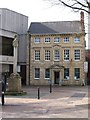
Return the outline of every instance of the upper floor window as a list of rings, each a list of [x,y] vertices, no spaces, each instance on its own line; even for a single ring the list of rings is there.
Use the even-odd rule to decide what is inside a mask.
[[[45,50],[45,60],[50,60],[50,50]]]
[[[64,39],[64,43],[68,43],[69,41],[69,37],[65,37]]]
[[[74,79],[79,79],[80,77],[80,68],[75,68],[74,71]]]
[[[40,50],[35,50],[35,60],[40,60]]]
[[[45,38],[45,43],[50,43],[50,38]]]
[[[40,43],[40,38],[35,38],[35,42],[34,40],[35,43]]]
[[[69,79],[69,68],[64,68],[64,79]]]
[[[59,43],[59,37],[55,37],[57,38],[54,38],[54,43]]]
[[[64,60],[69,60],[69,50],[64,50]]]
[[[40,77],[40,68],[35,68],[35,79],[39,79]]]
[[[80,60],[80,50],[74,50],[74,59],[76,60]]]
[[[79,43],[80,42],[80,38],[79,37],[75,37],[74,40],[75,43]]]
[[[45,79],[50,79],[50,69],[46,68],[48,69],[45,69]]]
[[[59,61],[59,56],[60,58],[59,54],[59,50],[55,50],[54,53],[54,59],[55,61]]]

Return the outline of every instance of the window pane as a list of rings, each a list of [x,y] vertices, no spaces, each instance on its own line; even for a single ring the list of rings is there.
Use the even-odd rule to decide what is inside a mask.
[[[53,39],[55,40],[54,41],[55,43],[59,43],[59,38],[57,37]]]
[[[69,50],[64,50],[64,60],[69,60]]]
[[[64,40],[65,43],[68,43],[69,42],[69,38],[67,37],[65,37]]]
[[[64,79],[69,79],[69,68],[64,68]]]
[[[50,78],[50,69],[45,69],[45,78]]]
[[[35,78],[38,78],[39,80],[40,76],[40,68],[35,68]]]
[[[59,60],[59,50],[55,50],[54,53],[54,60]]]
[[[45,43],[50,43],[50,38],[45,38]]]
[[[45,60],[50,60],[50,51],[49,50],[45,50]]]
[[[35,43],[40,43],[40,38],[35,38]]]
[[[76,37],[75,36],[74,41],[75,43],[79,43],[80,42],[80,38]]]
[[[74,52],[74,56],[75,60],[80,60],[80,50],[75,50]]]
[[[74,79],[79,79],[80,77],[80,68],[75,68],[74,73]]]
[[[40,60],[40,50],[35,50],[35,60]]]

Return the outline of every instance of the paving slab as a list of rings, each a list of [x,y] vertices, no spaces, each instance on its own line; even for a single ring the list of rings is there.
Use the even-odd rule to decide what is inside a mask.
[[[87,86],[79,87],[63,87],[57,86],[53,87],[53,90],[51,94],[49,91],[49,86],[40,86],[40,99],[37,98],[37,87],[33,86],[29,87],[23,87],[23,90],[26,91],[27,91],[27,95],[21,96],[5,96],[5,104],[2,108],[2,118],[86,118],[84,119],[88,118],[88,88]],[[0,112],[1,114],[1,110]]]

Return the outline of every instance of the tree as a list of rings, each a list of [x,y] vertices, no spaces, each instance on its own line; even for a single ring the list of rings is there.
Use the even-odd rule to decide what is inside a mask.
[[[66,0],[68,1],[64,0],[48,0],[50,1],[55,5],[59,5],[60,3],[63,4],[63,5],[68,7],[76,11],[81,11],[79,10],[84,11],[89,14],[90,14],[90,0]]]

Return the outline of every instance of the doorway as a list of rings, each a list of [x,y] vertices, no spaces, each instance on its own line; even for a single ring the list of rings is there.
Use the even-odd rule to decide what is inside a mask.
[[[59,81],[60,77],[59,70],[57,73],[55,70],[54,75],[54,84],[59,84]]]

